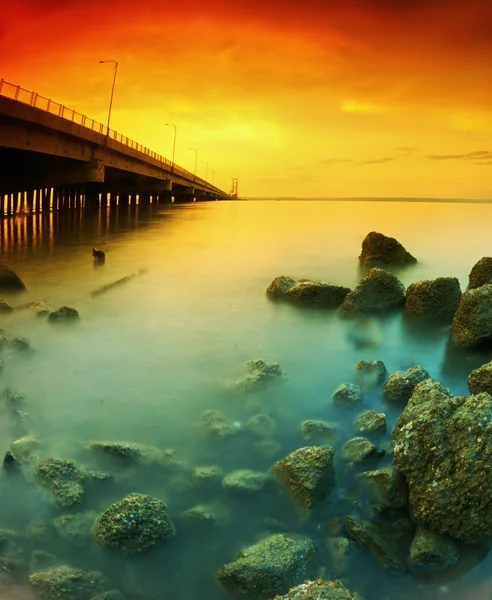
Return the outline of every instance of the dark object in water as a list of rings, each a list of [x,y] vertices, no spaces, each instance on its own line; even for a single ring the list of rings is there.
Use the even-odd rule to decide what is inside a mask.
[[[105,285],[93,291],[91,294],[94,297],[99,295],[119,285],[126,283],[132,279],[146,272],[146,269],[140,269],[133,273],[111,283]]]
[[[7,451],[4,458],[3,465],[6,470],[10,470],[17,467],[17,462],[15,458],[11,452]]]
[[[105,252],[101,250],[97,249],[93,247],[92,253],[93,257],[100,260],[104,260],[105,258]]]

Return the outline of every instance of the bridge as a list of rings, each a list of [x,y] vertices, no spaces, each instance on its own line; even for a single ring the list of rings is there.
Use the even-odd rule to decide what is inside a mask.
[[[230,199],[231,195],[138,143],[77,112],[38,94],[0,79],[0,218],[20,211],[37,212],[65,207],[108,206],[119,204]]]

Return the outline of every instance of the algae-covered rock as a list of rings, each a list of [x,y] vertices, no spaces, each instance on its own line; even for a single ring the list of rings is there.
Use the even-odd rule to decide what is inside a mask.
[[[247,374],[236,381],[234,386],[238,389],[245,391],[257,391],[263,389],[265,385],[271,382],[281,380],[285,376],[281,368],[278,363],[267,363],[262,360],[259,359],[247,361],[246,366]]]
[[[194,481],[197,486],[204,487],[213,487],[214,485],[219,483],[223,476],[223,472],[221,468],[217,466],[214,465],[210,466],[201,466],[194,468],[192,476]]]
[[[278,300],[287,298],[287,294],[290,289],[297,284],[297,280],[290,277],[280,276],[276,277],[268,287],[266,291],[267,296],[271,299]]]
[[[305,420],[301,426],[301,433],[304,440],[309,441],[323,441],[325,442],[333,438],[338,428],[337,424],[321,420]]]
[[[314,581],[307,581],[291,589],[287,594],[280,596],[276,596],[273,600],[364,600],[360,595],[347,589],[340,580],[329,581],[318,579]]]
[[[241,430],[241,425],[240,423],[229,418],[219,411],[211,409],[206,411],[202,416],[202,423],[206,431],[214,437],[222,439],[237,435]]]
[[[362,546],[366,547],[377,560],[387,569],[393,571],[406,571],[406,567],[403,555],[403,549],[399,547],[395,539],[394,539],[375,524],[368,521],[361,520],[348,516],[346,520],[347,527],[351,536]]]
[[[275,433],[276,427],[276,421],[269,416],[265,414],[260,413],[253,416],[249,419],[246,426],[248,430],[257,435],[261,437],[271,437]]]
[[[82,486],[83,474],[75,465],[72,461],[49,458],[38,461],[35,467],[35,474],[40,482],[47,487],[50,487],[55,500],[60,506],[69,507],[81,502],[84,494],[84,490]]]
[[[368,314],[396,308],[403,306],[405,302],[405,288],[395,275],[383,269],[374,267],[362,278],[353,291],[346,296],[344,301],[338,310],[343,315],[347,315]]]
[[[414,521],[436,533],[469,543],[486,543],[492,541],[492,396],[485,392],[468,397],[454,397],[449,390],[435,380],[427,380],[418,384],[397,422],[393,433],[395,466],[405,477],[409,490],[409,505]]]
[[[86,600],[104,589],[107,585],[104,577],[99,571],[87,572],[81,569],[68,567],[70,566],[62,565],[49,568],[38,572],[32,573],[29,577],[29,582],[34,589],[37,595],[43,600]]]
[[[474,289],[483,286],[483,285],[492,283],[492,257],[483,257],[474,265],[469,275],[469,280],[468,289]]]
[[[29,568],[30,572],[41,571],[57,565],[60,565],[61,561],[54,555],[48,552],[40,550],[37,550],[32,552],[30,559]]]
[[[398,371],[392,374],[384,385],[383,391],[385,398],[393,402],[404,403],[410,398],[417,384],[425,380],[430,378],[429,373],[419,365],[416,365],[404,371]]]
[[[492,284],[487,284],[480,287],[466,291],[462,294],[459,306],[454,316],[451,329],[453,341],[459,346],[463,348],[470,348],[483,346],[492,344]]]
[[[229,491],[242,494],[249,494],[261,491],[265,486],[268,480],[268,475],[264,473],[251,470],[238,470],[229,474],[223,479],[222,486]]]
[[[415,535],[410,548],[409,558],[412,565],[417,568],[425,570],[443,570],[457,562],[459,557],[459,550],[457,544],[449,538],[430,531],[424,527],[419,526],[416,531]]]
[[[460,284],[458,278],[448,277],[440,277],[436,279],[420,281],[412,284],[407,288],[406,297],[405,310],[416,317],[436,320],[446,322],[451,322],[460,302],[461,294]]]
[[[334,448],[325,444],[324,446],[308,446],[294,451],[273,466],[272,472],[279,482],[285,487],[292,497],[306,512],[327,498],[335,488],[335,471],[333,463]]]
[[[141,494],[131,494],[122,500],[110,505],[97,519],[92,530],[96,540],[100,545],[117,549],[128,555],[134,555],[144,552],[156,544],[162,542],[173,534],[173,529],[169,519],[165,504],[157,498]]]
[[[190,525],[193,525],[197,527],[200,527],[204,526],[209,527],[214,526],[216,522],[216,517],[214,512],[209,508],[203,505],[197,505],[187,510],[182,513],[181,518]]]
[[[356,479],[358,483],[363,489],[364,494],[369,495],[371,500],[378,506],[384,508],[402,508],[407,505],[408,495],[408,490],[403,476],[391,465],[383,468],[364,472],[357,475]]]
[[[379,413],[373,410],[367,410],[361,414],[355,419],[353,424],[355,429],[358,433],[375,433],[386,432],[387,425],[386,422],[386,417],[384,413]]]
[[[374,231],[367,234],[362,243],[362,250],[359,259],[360,263],[365,266],[374,267],[380,265],[400,265],[413,264],[417,262],[416,258],[411,255],[396,239]]]
[[[122,593],[118,590],[110,590],[105,592],[104,592],[93,597],[91,600],[126,600]]]
[[[91,541],[91,531],[98,514],[93,511],[89,511],[85,513],[77,513],[60,515],[53,520],[53,524],[56,531],[60,538],[76,547],[81,547],[88,546]]]
[[[22,290],[26,288],[25,284],[23,282],[17,274],[11,269],[5,265],[0,265],[0,291],[7,291]]]
[[[343,460],[355,463],[362,462],[368,459],[380,457],[384,455],[384,450],[376,446],[364,437],[355,437],[348,441],[342,448],[340,454]]]
[[[304,281],[298,283],[289,289],[286,294],[289,300],[301,305],[318,307],[319,308],[336,309],[342,304],[346,296],[351,290],[347,287],[316,281]]]
[[[62,306],[57,310],[50,313],[48,317],[48,322],[60,322],[75,321],[79,319],[79,314],[77,310],[73,308],[66,306]]]
[[[10,340],[10,347],[18,352],[27,353],[33,350],[29,339],[22,337],[18,337]]]
[[[481,392],[486,392],[492,395],[492,361],[472,371],[468,378],[468,387],[471,394],[477,394]]]
[[[330,560],[330,575],[337,577],[341,577],[347,575],[350,571],[354,557],[356,545],[353,541],[341,536],[329,536],[326,541],[326,546]]]
[[[25,461],[32,456],[34,452],[39,446],[39,441],[35,437],[31,436],[25,436],[12,442],[10,448],[12,453],[16,460],[21,462]]]
[[[332,400],[337,404],[342,405],[346,405],[350,406],[362,402],[363,398],[363,394],[360,386],[355,384],[342,384],[334,390],[332,396]]]
[[[109,442],[93,442],[89,444],[89,449],[100,453],[128,460],[132,460],[141,459],[143,455],[141,448],[135,444],[125,442],[121,443]]]
[[[304,581],[308,576],[309,567],[315,554],[315,546],[308,538],[285,534],[274,534],[241,551],[237,560],[225,565],[218,570],[216,577],[220,582],[231,594],[261,600],[271,598],[278,594],[284,594],[292,587]]]
[[[387,370],[383,361],[377,360],[371,361],[359,361],[354,367],[355,376],[363,390],[368,390],[372,389],[385,380],[387,376]]]

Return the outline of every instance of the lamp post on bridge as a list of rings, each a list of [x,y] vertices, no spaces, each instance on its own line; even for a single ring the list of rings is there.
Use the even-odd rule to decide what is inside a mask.
[[[194,182],[196,182],[197,163],[197,158],[198,150],[194,148],[189,148],[190,151],[194,151],[195,153],[195,161],[194,178]]]
[[[177,126],[173,124],[169,123],[164,124],[167,126],[173,127],[174,129],[173,149],[172,158],[172,167],[171,172],[175,171],[174,170],[175,156],[176,136]]]
[[[114,65],[113,70],[114,68],[114,74],[111,94],[110,99],[107,126],[107,136],[109,140],[110,128],[110,122],[111,114],[115,84],[118,66],[118,62],[114,60],[100,60],[99,62],[100,64],[105,63],[113,63]]]
[[[208,184],[208,161],[206,161],[202,160],[201,162],[206,164],[206,171],[205,180]]]

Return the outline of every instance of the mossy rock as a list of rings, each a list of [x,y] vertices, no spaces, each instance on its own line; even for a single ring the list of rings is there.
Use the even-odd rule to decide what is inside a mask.
[[[399,571],[404,572],[407,570],[405,562],[405,549],[400,546],[395,538],[383,531],[381,527],[371,522],[348,516],[346,520],[347,527],[351,537],[360,545],[367,548],[383,567],[391,571]]]
[[[260,437],[271,437],[275,432],[276,428],[276,424],[275,420],[268,415],[259,413],[253,416],[249,419],[246,426],[251,432]]]
[[[459,549],[457,544],[450,538],[430,531],[424,527],[419,526],[416,531],[415,535],[410,548],[409,559],[412,566],[425,571],[433,571],[444,570],[458,561],[459,557]]]
[[[482,392],[486,392],[492,395],[492,361],[491,361],[472,371],[468,378],[468,387],[471,394],[474,395]]]
[[[398,371],[392,374],[384,385],[383,392],[385,399],[402,404],[408,401],[417,385],[421,382],[430,378],[429,373],[419,365],[416,365],[404,371]]]
[[[483,285],[492,283],[492,257],[483,257],[474,265],[469,275],[469,279],[468,290],[477,288],[483,286]]]
[[[289,300],[299,305],[310,306],[319,308],[334,309],[338,308],[343,302],[348,293],[351,291],[350,288],[338,285],[316,281],[304,281],[298,283],[289,289],[286,294]]]
[[[288,291],[298,283],[297,280],[290,277],[283,276],[279,276],[274,279],[268,287],[266,291],[266,295],[271,299],[276,300],[286,299],[287,297]]]
[[[251,470],[238,470],[229,474],[223,479],[222,486],[229,491],[240,494],[250,494],[260,492],[266,486],[268,479],[268,475],[264,473]]]
[[[451,322],[458,308],[461,297],[461,292],[459,280],[453,277],[440,277],[436,279],[420,281],[412,284],[407,288],[406,297],[405,310],[414,316],[425,319],[431,319],[437,321],[449,323]]]
[[[332,394],[332,400],[337,404],[341,405],[352,406],[359,403],[363,401],[363,395],[362,390],[360,386],[355,384],[346,384],[344,383],[337,387]]]
[[[359,361],[354,367],[355,376],[359,384],[363,390],[371,390],[385,380],[388,374],[386,367],[383,361],[377,360],[371,361]]]
[[[5,265],[0,265],[0,291],[17,291],[24,290],[26,287],[24,283],[16,273],[11,269]]]
[[[73,308],[66,306],[61,306],[58,310],[51,312],[48,317],[48,322],[65,322],[76,321],[80,318],[77,310]]]
[[[307,581],[291,589],[287,594],[280,596],[276,596],[273,600],[364,600],[358,593],[350,591],[340,580],[329,581],[318,579],[314,581]]]
[[[415,264],[418,260],[410,254],[395,238],[373,231],[368,234],[363,240],[361,254],[359,258],[360,263],[365,266],[372,267],[383,265],[402,265]]]
[[[462,294],[459,306],[454,316],[451,331],[453,340],[458,346],[463,348],[488,347],[492,346],[492,284],[487,284],[477,288],[468,290]]]
[[[84,495],[84,490],[82,484],[83,478],[83,474],[75,465],[73,461],[48,458],[39,461],[35,467],[35,474],[40,482],[44,485],[51,488],[52,493],[55,500],[58,504],[64,507],[69,507],[81,502]]]
[[[314,441],[321,441],[325,442],[332,439],[335,435],[339,426],[333,423],[321,420],[305,420],[301,426],[301,432],[303,439],[309,442]]]
[[[389,272],[379,268],[374,267],[362,278],[353,291],[348,294],[339,309],[340,314],[345,316],[376,313],[387,310],[402,307],[405,303],[405,289],[403,285],[396,276]]]
[[[37,595],[43,600],[87,600],[107,587],[107,583],[103,575],[99,571],[91,572],[87,572],[81,569],[69,567],[65,565],[53,567],[33,573],[29,577],[29,582],[34,589]]]
[[[384,450],[376,446],[364,437],[355,437],[348,441],[342,448],[340,452],[340,455],[343,460],[355,463],[359,463],[367,460],[368,459],[378,458],[384,455]]]
[[[367,410],[358,416],[353,423],[355,430],[359,433],[381,433],[386,432],[387,426],[385,413],[379,413],[373,410]]]

